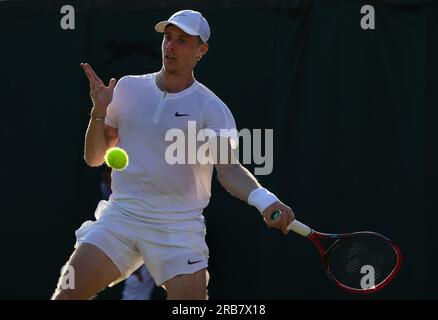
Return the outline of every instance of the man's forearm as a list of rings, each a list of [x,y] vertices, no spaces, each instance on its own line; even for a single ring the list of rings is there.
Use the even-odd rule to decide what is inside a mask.
[[[102,165],[104,161],[104,156],[107,149],[107,144],[104,127],[104,117],[98,118],[91,116],[85,137],[85,142],[84,159],[88,165],[94,167]]]
[[[223,167],[217,168],[217,178],[223,187],[230,193],[241,200],[246,202],[250,193],[261,186],[257,181],[255,177],[245,168],[240,164],[231,164],[227,165],[217,165]]]

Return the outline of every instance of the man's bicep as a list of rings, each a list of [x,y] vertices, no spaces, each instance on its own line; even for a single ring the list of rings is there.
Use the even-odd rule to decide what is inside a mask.
[[[115,128],[105,124],[104,129],[108,148],[109,147],[113,147],[117,144],[119,139],[118,132],[118,128]]]
[[[235,149],[233,149],[232,144],[230,138],[221,136],[215,136],[210,138],[209,142],[210,144],[209,146],[210,154],[216,166],[221,165],[239,164],[239,161],[235,153]]]

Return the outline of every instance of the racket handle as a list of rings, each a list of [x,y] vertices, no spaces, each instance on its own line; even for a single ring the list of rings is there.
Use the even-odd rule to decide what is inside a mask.
[[[286,229],[291,230],[298,234],[303,236],[308,237],[313,231],[311,228],[306,225],[302,223],[297,220],[293,220]]]
[[[294,220],[288,225],[287,229],[293,231],[298,234],[307,237],[314,231],[311,228],[304,224],[296,220]],[[275,220],[280,216],[281,212],[280,210],[275,210],[271,215],[271,220]]]

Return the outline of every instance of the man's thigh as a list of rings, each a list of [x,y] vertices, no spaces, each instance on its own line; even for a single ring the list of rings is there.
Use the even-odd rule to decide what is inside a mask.
[[[197,271],[192,274],[188,274],[178,275],[165,282],[163,286],[167,292],[168,300],[207,300],[207,289],[208,277],[209,277],[207,269],[202,269]]]
[[[117,267],[112,261],[104,252],[94,245],[89,243],[82,243],[74,252],[70,258],[60,278],[55,292],[52,299],[56,300],[61,299],[78,299],[82,300],[91,298],[100,291],[105,288],[111,283],[121,276]],[[67,282],[66,276],[69,278]]]

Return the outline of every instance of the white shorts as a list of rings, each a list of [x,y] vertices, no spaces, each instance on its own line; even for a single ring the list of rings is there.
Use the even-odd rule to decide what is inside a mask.
[[[139,267],[144,262],[155,282],[159,286],[176,275],[191,274],[208,266],[209,251],[205,241],[206,230],[203,218],[201,214],[199,219],[182,221],[162,221],[156,222],[146,221],[123,211],[114,205],[103,200],[99,202],[95,213],[96,221],[85,221],[77,231],[75,249],[82,243],[90,243],[96,246],[106,254],[114,263],[121,273],[121,277],[109,285],[112,286],[125,279]]]

